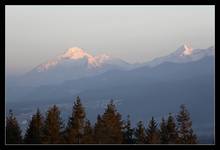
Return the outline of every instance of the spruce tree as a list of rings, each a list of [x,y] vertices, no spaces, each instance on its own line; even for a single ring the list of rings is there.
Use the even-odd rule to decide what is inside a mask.
[[[163,144],[168,144],[169,139],[168,136],[167,124],[164,118],[162,118],[160,126],[160,143]]]
[[[88,119],[85,124],[83,137],[82,138],[82,143],[85,144],[93,144],[95,142],[94,139],[94,133],[92,132],[94,132],[90,122]]]
[[[185,105],[181,105],[180,107],[180,111],[178,115],[177,114],[178,130],[179,140],[181,141],[178,141],[182,144],[196,144],[197,142],[197,138],[195,134],[193,132],[192,126],[192,122],[190,118],[190,115]]]
[[[190,129],[189,134],[188,140],[188,144],[197,144],[197,137],[195,133],[194,135],[193,129]]]
[[[38,108],[36,114],[33,115],[31,121],[30,121],[27,129],[26,132],[25,136],[24,141],[26,144],[38,144],[42,143],[43,131],[43,116],[41,114],[39,109]]]
[[[56,144],[63,143],[62,132],[63,132],[62,130],[64,126],[63,125],[62,118],[61,120],[60,112],[59,108],[55,105],[47,111],[47,113],[43,129],[43,138],[42,142],[48,144]]]
[[[97,120],[95,124],[94,131],[95,143],[98,144],[102,144],[103,138],[106,136],[104,135],[105,133],[104,123],[100,115],[98,115],[97,118]]]
[[[74,101],[74,105],[72,110],[72,114],[70,118],[69,119],[68,124],[66,130],[66,137],[67,143],[76,143],[80,144],[81,142],[82,137],[84,133],[85,121],[85,114],[84,107],[83,107],[80,99],[78,95],[75,103]]]
[[[6,144],[18,144],[22,143],[21,129],[20,128],[15,116],[13,115],[12,110],[9,110],[9,116],[7,116],[6,123]]]
[[[123,141],[123,133],[122,131],[123,127],[123,123],[121,119],[121,115],[117,112],[115,104],[114,105],[113,100],[111,100],[102,116],[97,118],[97,122],[95,126],[96,139],[98,143],[105,144],[121,144]]]
[[[128,114],[126,123],[124,127],[124,133],[123,131],[124,135],[124,138],[123,143],[128,144],[133,144],[134,143],[133,134],[133,129],[131,128],[131,124],[130,117]]]
[[[142,121],[139,121],[137,124],[137,128],[136,126],[134,134],[135,138],[135,143],[138,144],[145,144],[146,142],[146,138],[145,129],[143,124]]]
[[[153,116],[148,125],[148,128],[146,130],[146,142],[149,144],[156,144],[160,143],[160,139],[159,130],[157,128],[157,124],[155,120],[154,121],[154,117]]]
[[[168,144],[174,144],[178,143],[178,137],[176,125],[175,120],[171,114],[171,112],[168,117],[167,124],[168,139]]]

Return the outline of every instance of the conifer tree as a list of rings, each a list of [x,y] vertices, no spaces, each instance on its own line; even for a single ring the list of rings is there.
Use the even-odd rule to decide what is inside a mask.
[[[124,127],[124,141],[123,139],[124,142],[122,143],[129,144],[133,144],[134,143],[133,134],[134,131],[133,130],[131,127],[131,124],[130,117],[128,114],[127,119],[127,121]]]
[[[95,124],[94,131],[95,143],[97,144],[101,144],[103,140],[104,136],[105,137],[104,133],[105,135],[105,131],[104,124],[100,115],[98,115],[97,118],[97,120]]]
[[[171,114],[171,112],[168,117],[167,124],[168,139],[168,144],[174,144],[178,143],[178,137],[176,125],[175,120]]]
[[[88,119],[85,124],[83,137],[82,138],[82,143],[85,144],[93,144],[95,142],[94,139],[94,133],[92,132],[94,132],[90,122]]]
[[[168,144],[169,139],[168,138],[167,124],[164,118],[162,118],[160,126],[160,143],[163,144]]]
[[[196,134],[194,134],[192,127],[189,131],[188,144],[197,144],[197,140],[198,142]]]
[[[192,126],[192,122],[190,118],[190,115],[185,105],[181,105],[180,107],[180,111],[178,115],[177,114],[178,130],[179,139],[181,144],[196,144],[197,142],[197,138],[195,134],[193,132]]]
[[[146,142],[146,138],[145,129],[143,124],[142,121],[139,121],[137,124],[137,126],[134,133],[135,139],[135,143],[138,144],[145,144]]]
[[[62,118],[61,120],[60,112],[59,108],[55,105],[48,110],[47,113],[43,129],[43,138],[42,142],[48,144],[56,144],[63,143],[62,132],[63,132],[62,130],[64,126],[63,125]]]
[[[78,95],[75,103],[74,101],[74,105],[72,110],[72,114],[70,118],[69,119],[68,124],[66,130],[66,137],[67,143],[76,143],[80,144],[82,139],[83,134],[85,125],[85,119],[86,115],[80,99]]]
[[[39,109],[38,108],[36,114],[33,115],[31,121],[30,120],[29,125],[26,131],[25,138],[24,137],[24,142],[27,144],[38,144],[42,143],[43,131],[43,116],[41,114]]]
[[[115,104],[114,105],[113,100],[111,100],[106,109],[104,113],[100,118],[100,115],[97,119],[97,122],[95,126],[96,139],[98,143],[107,144],[121,144],[123,141],[123,133],[122,131],[123,127],[123,123],[121,119],[121,115],[117,112]]]
[[[153,117],[152,118],[149,123],[148,126],[148,128],[146,130],[146,142],[149,144],[156,144],[160,143],[160,139],[159,132],[157,128],[157,124]]]
[[[18,144],[22,143],[21,129],[20,128],[15,116],[13,114],[12,110],[9,110],[9,115],[6,120],[6,144]]]

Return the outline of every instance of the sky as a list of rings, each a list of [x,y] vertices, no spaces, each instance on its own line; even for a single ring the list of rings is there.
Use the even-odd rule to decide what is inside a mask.
[[[188,43],[194,48],[206,48],[215,44],[215,25],[215,7],[202,5],[194,6],[187,5],[183,6],[162,6],[158,5],[142,6],[93,6],[32,6],[15,6],[11,5],[6,7],[5,28],[6,44],[6,74],[21,74],[29,71],[38,65],[62,53],[72,47],[79,47],[83,49],[87,52],[93,55],[104,54],[120,58],[130,63],[145,62],[157,57],[166,55],[174,51],[183,44]]]

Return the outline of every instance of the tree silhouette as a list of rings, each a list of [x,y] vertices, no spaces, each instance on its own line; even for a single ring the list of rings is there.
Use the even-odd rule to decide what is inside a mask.
[[[51,108],[49,108],[49,110],[47,112],[46,118],[43,129],[43,141],[41,142],[48,144],[52,144],[63,143],[62,132],[63,127],[63,123],[60,116],[60,112],[59,108],[55,105]]]
[[[43,116],[41,114],[39,109],[38,108],[36,114],[33,115],[31,121],[30,121],[27,129],[26,132],[25,136],[24,141],[26,144],[38,144],[42,143],[43,131]]]
[[[146,142],[149,144],[158,144],[160,143],[160,139],[159,130],[157,128],[157,124],[155,120],[154,121],[154,117],[153,116],[148,125],[148,128],[146,130]]]
[[[137,126],[134,133],[135,139],[135,143],[138,144],[145,144],[146,142],[146,138],[145,129],[143,124],[142,121],[139,121],[137,124]]]
[[[98,115],[97,121],[95,127],[96,139],[97,143],[108,144],[119,144],[123,142],[123,133],[122,131],[123,127],[123,123],[121,119],[121,115],[117,112],[115,104],[114,105],[113,100],[111,100],[106,109],[104,113],[101,117],[99,116]]]
[[[80,99],[78,95],[75,103],[74,101],[74,105],[72,110],[72,114],[70,118],[69,119],[68,124],[66,130],[66,137],[67,143],[76,143],[80,144],[83,135],[85,123],[85,112]]]
[[[131,124],[130,117],[128,114],[127,119],[127,120],[124,126],[124,132],[123,130],[124,137],[123,135],[124,138],[123,143],[129,144],[133,144],[134,142],[133,135],[134,129],[131,128]]]
[[[95,138],[95,143],[100,144],[101,144],[103,139],[102,139],[105,135],[104,136],[105,132],[105,128],[103,128],[104,124],[100,115],[97,116],[97,121],[96,121],[94,129],[95,135],[94,134]]]
[[[13,114],[12,110],[9,110],[9,115],[6,120],[7,120],[6,123],[6,144],[18,144],[22,143],[21,129],[20,128],[15,116]]]
[[[163,144],[168,144],[169,140],[168,135],[167,124],[164,118],[162,118],[160,125],[160,143]]]
[[[85,111],[83,107],[79,96],[74,103],[71,116],[68,121],[66,129],[64,131],[64,125],[60,115],[60,111],[58,107],[54,105],[47,110],[45,120],[38,108],[36,113],[32,117],[27,127],[24,139],[25,144],[64,144],[68,143],[75,144],[197,144],[197,137],[192,128],[192,122],[190,118],[190,115],[185,105],[181,105],[179,113],[175,119],[170,112],[166,121],[163,117],[160,124],[160,129],[157,128],[157,124],[153,116],[147,125],[146,129],[141,121],[138,122],[136,127],[134,128],[131,127],[131,122],[129,114],[126,121],[121,120],[121,114],[117,110],[115,105],[112,99],[102,115],[97,115],[97,120],[94,127],[86,117]],[[6,144],[18,144],[22,143],[22,139],[21,132],[19,125],[16,119],[11,110],[10,110],[6,120]]]
[[[168,144],[173,144],[178,143],[178,136],[176,126],[175,120],[171,114],[171,112],[168,117],[167,124],[168,139]]]
[[[180,111],[178,115],[177,114],[178,129],[178,133],[181,145],[182,144],[196,144],[197,142],[197,138],[195,134],[193,132],[192,126],[192,122],[190,118],[190,115],[185,105],[181,105],[180,107]]]
[[[82,138],[82,143],[85,144],[91,144],[95,143],[94,137],[94,133],[93,129],[89,120],[87,120],[85,124],[83,137]]]

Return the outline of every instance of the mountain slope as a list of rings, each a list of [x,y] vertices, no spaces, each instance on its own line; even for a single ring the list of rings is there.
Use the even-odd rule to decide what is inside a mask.
[[[147,66],[128,71],[123,71],[119,70],[111,71],[105,73],[97,76],[76,80],[69,81],[60,85],[54,86],[42,86],[35,89],[25,96],[21,98],[19,102],[11,104],[7,102],[7,104],[16,108],[21,107],[41,107],[45,105],[58,104],[65,104],[70,107],[63,109],[64,112],[71,110],[71,106],[75,97],[79,95],[86,107],[88,118],[94,121],[99,113],[103,112],[105,104],[111,99],[114,99],[118,105],[119,111],[125,116],[129,113],[134,123],[140,120],[146,120],[153,116],[155,116],[158,121],[165,114],[178,112],[180,104],[186,104],[191,114],[196,133],[200,136],[204,135],[206,137],[213,137],[214,119],[213,115],[214,111],[214,61],[213,56],[208,56],[200,60],[181,64],[168,62],[164,63],[152,68]]]
[[[177,50],[170,54],[166,56],[158,58],[156,58],[153,60],[149,62],[145,63],[145,65],[152,67],[154,67],[162,63],[166,62],[183,63],[194,61],[197,61],[207,56],[213,56],[214,54],[214,47],[212,46],[208,48],[204,49],[194,49],[185,45],[180,46]]]
[[[87,71],[86,67],[81,67],[87,65],[86,60],[80,59],[79,64],[71,60],[71,62],[67,62],[67,66],[64,61],[60,65],[65,65],[64,69],[58,65],[54,72],[53,68],[48,70],[47,70],[46,74],[37,74],[36,78],[39,80],[33,80],[39,83],[39,81],[44,83],[46,78],[52,82],[54,79],[59,78],[60,84],[55,85],[41,86],[34,88],[27,87],[21,88],[23,87],[6,88],[8,89],[6,93],[10,101],[14,101],[17,99],[25,100],[32,95],[36,95],[36,100],[39,96],[43,97],[40,99],[48,99],[45,97],[49,97],[52,90],[54,95],[58,95],[54,98],[60,98],[75,94],[81,92],[85,90],[102,88],[118,86],[119,85],[146,84],[153,81],[164,81],[177,80],[194,77],[201,75],[205,73],[213,72],[209,70],[214,67],[214,55],[206,55],[212,53],[213,49],[209,49],[207,50],[201,50],[206,54],[200,53],[205,57],[201,57],[198,61],[189,61],[182,63],[174,63],[166,61],[154,67],[152,67],[147,64],[145,66],[139,67],[135,69],[129,70],[123,70],[113,65],[110,66],[105,69],[106,66],[103,68],[102,73],[97,71],[95,75],[90,75],[93,73]],[[79,68],[80,71],[73,72],[81,78],[72,80],[72,71],[70,68],[74,66]],[[172,56],[173,59],[174,53],[177,57],[183,52],[183,49],[179,49],[167,57]],[[83,77],[79,75],[85,73],[92,73],[87,77]],[[68,58],[66,61],[70,61]],[[61,78],[65,78],[62,81]],[[44,78],[41,77],[44,75]],[[69,64],[69,68],[67,67]],[[26,98],[24,97],[26,94]]]
[[[54,84],[58,84],[63,82],[67,80],[77,79],[90,76],[94,76],[105,72],[114,69],[128,69],[130,68],[130,64],[122,60],[117,58],[113,58],[104,54],[102,55],[93,56],[84,51],[80,48],[75,47],[67,50],[67,51],[60,55],[46,62],[39,65],[29,72],[19,79],[21,80],[18,81],[18,85],[27,86],[36,86]]]

